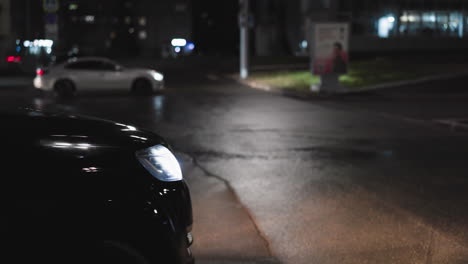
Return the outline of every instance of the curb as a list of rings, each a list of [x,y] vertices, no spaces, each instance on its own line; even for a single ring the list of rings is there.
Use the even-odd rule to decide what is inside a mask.
[[[462,71],[456,73],[442,74],[431,76],[422,77],[417,79],[412,80],[408,80],[393,82],[386,83],[360,88],[353,91],[346,91],[341,93],[347,94],[367,92],[376,90],[385,89],[395,88],[410,85],[422,84],[427,82],[454,79],[462,77],[468,76],[468,70]]]
[[[338,97],[370,92],[378,90],[397,88],[403,86],[421,84],[433,81],[438,81],[458,78],[468,76],[468,70],[455,73],[435,75],[433,76],[428,76],[412,80],[408,80],[386,83],[355,89],[351,89],[333,92],[334,93],[309,93],[296,91],[289,89],[275,87],[251,81],[241,80],[239,77],[229,76],[227,77],[241,84],[254,89],[257,89],[285,96],[302,99],[332,99]]]
[[[328,99],[333,99],[346,94],[341,92],[337,93],[308,93],[291,90],[292,89],[279,88],[263,84],[251,81],[243,80],[237,77],[228,76],[228,78],[235,81],[240,84],[248,87],[254,89],[265,91],[270,93],[284,96],[299,99],[306,100],[319,99],[323,100]]]

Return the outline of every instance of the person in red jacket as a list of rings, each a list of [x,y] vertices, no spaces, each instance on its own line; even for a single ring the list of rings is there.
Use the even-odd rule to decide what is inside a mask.
[[[346,74],[348,70],[348,57],[347,53],[343,50],[343,47],[341,43],[337,42],[333,44],[333,53],[329,63],[330,63],[330,70],[329,72],[337,74]]]

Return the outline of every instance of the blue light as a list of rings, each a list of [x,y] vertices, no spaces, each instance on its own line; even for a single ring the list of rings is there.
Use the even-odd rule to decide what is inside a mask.
[[[16,52],[20,53],[19,52],[21,51],[21,47],[19,46],[16,47]]]
[[[180,47],[175,47],[175,49],[174,49],[176,53],[178,53],[182,50],[181,49]]]
[[[187,45],[187,49],[191,51],[195,49],[195,44],[191,42],[190,41]]]

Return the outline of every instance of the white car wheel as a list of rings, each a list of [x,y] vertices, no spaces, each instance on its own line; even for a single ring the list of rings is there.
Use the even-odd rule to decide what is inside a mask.
[[[55,83],[54,88],[54,92],[58,97],[62,98],[73,97],[76,91],[76,89],[74,83],[70,80],[65,79],[63,80],[59,80]]]
[[[143,95],[149,95],[153,93],[153,89],[152,84],[148,79],[144,78],[139,78],[134,81],[132,87],[132,92],[136,94]]]

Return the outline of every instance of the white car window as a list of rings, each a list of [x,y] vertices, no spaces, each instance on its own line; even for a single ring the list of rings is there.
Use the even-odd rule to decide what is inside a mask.
[[[105,61],[101,62],[100,70],[109,71],[115,71],[117,69],[117,65],[113,63],[107,62],[103,62]]]
[[[70,63],[65,66],[66,69],[75,70],[100,70],[102,66],[100,61],[77,61],[79,62],[74,62]]]

